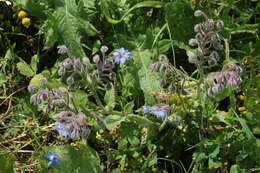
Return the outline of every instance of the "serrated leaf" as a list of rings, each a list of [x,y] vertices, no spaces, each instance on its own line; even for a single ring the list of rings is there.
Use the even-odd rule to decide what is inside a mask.
[[[151,91],[160,91],[161,89],[161,87],[159,83],[160,76],[158,72],[152,72],[149,67],[153,63],[151,59],[152,55],[152,53],[148,50],[142,51],[138,50],[135,52],[133,52],[133,56],[134,62],[138,70],[138,76],[140,85],[142,90],[144,94],[146,104],[152,105],[155,103],[155,99],[154,98],[151,94]]]
[[[21,74],[26,76],[29,77],[33,76],[35,73],[34,72],[28,64],[24,62],[20,62],[18,63],[17,64],[17,68]]]
[[[100,160],[96,151],[90,147],[81,145],[80,149],[78,150],[70,146],[56,146],[44,147],[42,153],[39,154],[41,166],[41,170],[40,172],[44,173],[46,172],[61,173],[59,172],[70,173],[76,172],[81,173],[90,172],[97,173],[101,173],[102,171],[100,163]],[[48,152],[52,152],[52,154],[56,154],[59,156],[58,159],[61,164],[61,166],[57,166],[53,163],[50,167],[50,172],[49,170],[47,164],[48,166],[48,159],[47,159],[41,155],[45,154],[48,155]]]
[[[77,3],[73,0],[61,0],[62,6],[58,3],[55,7],[55,10],[48,19],[48,22],[45,23],[45,27],[42,29],[44,33],[47,33],[46,36],[47,41],[45,47],[53,47],[54,41],[52,40],[57,40],[61,44],[65,44],[68,48],[71,54],[76,57],[81,57],[86,56],[81,45],[81,38],[88,36],[94,36],[99,32],[95,28],[86,18],[82,17],[84,11],[80,11]],[[87,32],[87,35],[82,34]]]

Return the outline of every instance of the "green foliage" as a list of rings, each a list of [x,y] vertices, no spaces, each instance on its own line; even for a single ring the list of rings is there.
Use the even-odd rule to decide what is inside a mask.
[[[53,172],[61,172],[61,171],[66,173],[77,172],[82,173],[87,171],[88,172],[98,173],[102,172],[102,170],[100,164],[100,160],[95,150],[88,146],[81,146],[79,150],[77,150],[74,148],[70,146],[54,146],[50,147],[44,147],[41,153],[39,153],[40,160],[42,167],[40,171],[41,172],[48,172],[46,171]],[[48,164],[48,160],[41,156],[44,154],[48,155],[48,152],[52,152],[54,154],[58,154],[61,165],[60,167],[55,165],[55,164],[51,165],[50,170],[49,170],[47,166]]]
[[[0,173],[8,173],[6,172],[10,173],[14,172],[14,164],[13,157],[7,152],[3,152],[5,153],[1,153],[0,156],[0,162],[1,164]]]
[[[152,95],[151,96],[151,91],[159,91],[161,88],[159,82],[160,75],[159,74],[155,72],[151,72],[150,67],[150,66],[152,63],[151,59],[152,55],[152,53],[147,50],[143,51],[142,51],[139,49],[137,49],[137,51],[133,53],[134,64],[138,70],[138,77],[140,85],[141,88],[144,94],[145,102],[147,104],[151,104],[151,105],[155,103],[155,101]]]
[[[259,93],[260,83],[259,66],[260,68],[259,13],[260,5],[256,0],[246,1],[238,1],[220,0],[219,2],[202,0],[198,1],[176,1],[112,0],[16,0],[18,7],[9,6],[4,2],[0,2],[0,17],[2,21],[0,25],[0,122],[0,154],[0,172],[13,172],[14,168],[22,172],[29,167],[39,172],[233,172],[258,172],[260,168],[259,142],[260,110],[260,97]],[[235,88],[224,88],[222,92],[210,99],[205,97],[205,86],[198,78],[198,72],[193,64],[188,63],[185,51],[190,50],[189,39],[194,38],[194,25],[203,20],[203,16],[195,17],[193,12],[198,9],[204,11],[211,19],[224,21],[224,28],[218,35],[225,46],[223,52],[219,51],[220,63],[213,69],[205,69],[205,74],[220,71],[223,64],[234,62],[243,68],[242,83]],[[82,123],[92,130],[87,138],[79,138],[67,140],[59,140],[58,134],[53,128],[51,117],[59,111],[66,111],[69,107],[86,115],[86,121]],[[113,64],[113,70],[116,74],[113,87],[109,90],[105,89],[103,81],[94,82],[93,72],[95,67],[92,56],[99,53],[102,45],[109,46],[105,56],[112,57],[113,52],[123,47],[133,54],[124,65]],[[71,67],[66,70],[66,74],[62,78],[58,74],[60,63],[67,57],[64,55],[58,56],[56,46],[65,44],[73,57],[80,58],[89,57],[88,71],[79,71],[87,74],[87,80],[74,88],[66,85],[67,76],[73,75],[76,81],[80,75],[73,73],[75,69]],[[67,105],[55,106],[52,100],[43,99],[41,105],[30,104],[30,95],[26,90],[29,83],[45,89],[51,87],[57,89],[61,87],[68,89],[70,95],[63,93],[65,102],[73,98]],[[167,55],[169,60],[184,75],[171,74],[175,78],[167,78],[164,88],[158,82],[165,74],[160,65],[158,71],[151,72],[150,66],[158,60],[161,53]],[[158,118],[151,112],[142,112],[142,105],[158,106],[167,105],[168,109],[166,119]],[[60,167],[53,164],[48,168],[48,160],[42,156],[50,152],[59,155]],[[32,21],[29,28],[24,27],[17,15],[20,10],[24,10]],[[49,103],[53,108],[50,113],[43,112],[41,107]],[[180,85],[170,91],[167,84],[173,80]],[[51,86],[40,85],[39,81],[44,76]],[[8,148],[14,155],[4,151]],[[24,165],[13,165],[16,163],[24,163]],[[105,72],[104,77],[110,76]],[[69,118],[74,118],[71,114]]]

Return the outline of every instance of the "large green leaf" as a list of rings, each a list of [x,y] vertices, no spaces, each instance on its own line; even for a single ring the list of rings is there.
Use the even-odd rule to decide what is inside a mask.
[[[95,173],[100,173],[102,172],[100,162],[99,156],[98,156],[97,152],[90,147],[86,146],[81,146],[79,150],[77,150],[74,148],[70,146],[53,146],[49,147],[44,147],[42,153],[39,154],[40,158],[41,168],[40,172],[44,173],[46,172],[59,173],[63,172],[64,173],[75,173],[73,172],[82,173],[88,172]],[[60,166],[56,166],[54,163],[50,166],[49,170],[47,165],[49,160],[44,157],[43,158],[43,154],[48,154],[48,152],[52,152],[52,154],[56,154],[59,156],[58,159],[61,164]]]
[[[114,129],[115,128],[117,124],[119,124],[127,118],[125,116],[113,115],[108,115],[110,116],[106,116],[105,119],[105,124],[107,129],[110,130]]]
[[[188,43],[189,39],[193,38],[195,34],[193,29],[194,25],[200,21],[202,20],[194,17],[193,12],[191,6],[185,3],[179,2],[173,2],[166,5],[166,20],[169,26],[172,37],[173,41],[174,39],[174,44],[180,48],[187,50],[191,49],[188,47]]]
[[[88,36],[92,36],[97,34],[99,32],[95,28],[87,19],[83,17],[82,10],[79,12],[78,8],[79,8],[75,1],[76,0],[60,0],[60,2],[55,6],[55,10],[50,15],[48,19],[43,26],[42,29],[46,36],[46,41],[45,48],[49,48],[53,46],[56,40],[61,44],[65,44],[68,48],[72,55],[76,57],[81,57],[86,56],[81,45],[81,39]]]
[[[141,51],[139,48],[137,50],[133,52],[133,55],[134,63],[138,70],[138,76],[140,85],[142,90],[144,94],[146,104],[150,104],[151,105],[155,103],[155,99],[154,98],[151,94],[151,91],[160,91],[161,89],[161,87],[159,83],[160,76],[159,73],[155,72],[152,72],[149,67],[153,63],[151,59],[152,55],[152,53],[148,50]]]

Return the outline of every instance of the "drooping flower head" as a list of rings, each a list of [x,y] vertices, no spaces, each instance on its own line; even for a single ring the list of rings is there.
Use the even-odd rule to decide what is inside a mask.
[[[114,63],[116,63],[125,64],[125,63],[132,54],[131,52],[127,52],[129,51],[124,49],[125,48],[119,48],[121,49],[117,51],[112,53],[113,55]]]
[[[59,161],[56,159],[58,159],[58,155],[57,154],[53,154],[50,152],[49,151],[48,155],[44,155],[46,154],[42,155],[49,160],[48,166],[49,168],[52,164],[53,163],[58,166],[60,166],[61,165]]]

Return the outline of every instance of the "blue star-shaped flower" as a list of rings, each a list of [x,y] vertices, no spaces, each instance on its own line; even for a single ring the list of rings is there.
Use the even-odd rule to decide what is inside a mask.
[[[133,53],[129,52],[123,48],[119,48],[121,49],[117,51],[112,53],[114,58],[114,63],[118,63],[119,62],[121,64],[125,64],[126,60],[131,56],[133,55],[131,54]]]
[[[58,156],[57,154],[53,154],[50,152],[49,151],[48,155],[44,155],[46,154],[42,155],[49,160],[48,167],[50,167],[52,163],[53,163],[58,166],[60,166],[61,165],[59,161],[57,160]]]
[[[59,135],[65,138],[66,139],[68,139],[70,137],[71,133],[70,129],[68,129],[64,123],[59,123],[59,122],[55,124],[54,129],[54,130],[58,131]]]
[[[144,105],[143,107],[142,105],[142,110],[143,114],[145,114],[152,109],[152,107],[148,105]]]

